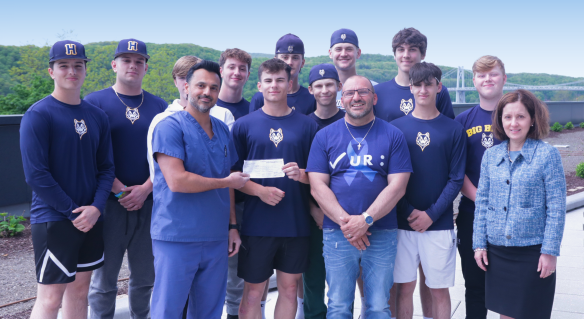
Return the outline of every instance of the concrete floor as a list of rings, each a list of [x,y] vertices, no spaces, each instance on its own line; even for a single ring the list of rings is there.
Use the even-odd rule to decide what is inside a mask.
[[[567,213],[565,230],[561,250],[561,254],[557,262],[557,282],[552,319],[584,319],[584,207]],[[460,259],[457,253],[457,265],[455,287],[450,289],[452,308],[452,319],[465,319],[464,282],[460,266]],[[278,292],[274,291],[269,293],[266,305],[266,319],[273,319],[274,310]],[[414,318],[422,319],[422,314],[418,291],[416,288],[414,302]],[[358,289],[355,300],[355,319],[359,318],[361,306]],[[499,318],[498,314],[489,311],[488,319]],[[226,318],[225,312],[222,318]]]

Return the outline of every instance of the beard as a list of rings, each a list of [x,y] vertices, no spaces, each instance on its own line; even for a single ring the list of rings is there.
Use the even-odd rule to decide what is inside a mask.
[[[205,95],[201,95],[194,97],[193,97],[189,95],[188,100],[189,100],[189,104],[202,113],[208,113],[210,110],[214,105],[207,107],[205,105],[201,105],[197,103],[200,98],[208,98],[212,100],[213,99],[209,96]]]
[[[345,111],[350,118],[357,120],[365,117],[371,113],[373,109],[373,107],[371,107],[363,111],[362,113],[358,114],[351,112],[350,108],[345,107]]]

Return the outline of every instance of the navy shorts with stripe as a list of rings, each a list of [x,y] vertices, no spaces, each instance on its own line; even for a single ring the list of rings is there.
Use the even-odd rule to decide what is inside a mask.
[[[41,284],[62,284],[74,282],[76,272],[87,272],[101,267],[104,262],[103,223],[98,221],[91,230],[85,233],[75,228],[71,221],[66,221],[48,222],[31,225],[32,236],[35,258],[37,282]]]

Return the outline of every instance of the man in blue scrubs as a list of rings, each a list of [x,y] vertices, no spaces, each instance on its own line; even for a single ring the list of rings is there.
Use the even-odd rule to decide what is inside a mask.
[[[230,215],[230,188],[240,188],[249,180],[249,176],[241,173],[230,174],[230,167],[238,160],[227,126],[219,120],[209,115],[209,111],[216,103],[221,83],[219,64],[209,61],[202,61],[191,68],[188,73],[185,88],[189,94],[189,102],[184,112],[177,112],[161,121],[155,128],[153,136],[153,151],[155,160],[154,203],[151,231],[156,276],[152,300],[151,313],[152,318],[179,318],[189,294],[188,318],[220,318],[225,298],[228,256],[238,253],[240,243],[238,230],[229,228],[230,221],[235,225],[235,214]]]

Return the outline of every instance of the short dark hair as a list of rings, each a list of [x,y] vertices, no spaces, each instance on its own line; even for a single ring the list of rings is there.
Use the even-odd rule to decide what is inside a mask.
[[[422,63],[417,63],[410,68],[409,72],[410,80],[410,84],[416,86],[420,85],[423,81],[427,85],[431,85],[432,81],[436,80],[437,85],[441,80],[442,72],[439,67],[431,63],[421,62]]]
[[[186,76],[186,80],[188,84],[190,81],[194,72],[200,69],[204,69],[211,73],[216,73],[218,76],[221,83],[221,77],[219,64],[215,62],[207,60],[201,60],[201,61],[191,67],[188,72]]]
[[[261,83],[261,76],[263,72],[271,73],[272,74],[277,73],[283,70],[285,70],[287,75],[288,80],[290,80],[291,74],[291,68],[288,64],[281,60],[277,58],[273,58],[263,62],[260,66],[258,70],[258,78]]]
[[[59,60],[55,61],[49,62],[49,68],[52,69],[54,68],[54,63],[58,61]],[[88,61],[84,61],[85,69],[87,65],[87,63]]]
[[[233,58],[242,62],[246,63],[248,66],[248,71],[251,69],[252,59],[251,55],[245,51],[237,48],[232,48],[234,49],[227,49],[221,53],[219,61],[219,64],[222,68],[228,58]]]
[[[394,37],[392,41],[392,47],[394,55],[397,49],[397,47],[403,44],[407,44],[414,47],[417,47],[420,51],[422,55],[426,55],[427,43],[427,37],[421,33],[421,32],[414,28],[406,28],[399,31]]]
[[[524,105],[530,116],[533,121],[533,126],[531,126],[527,135],[527,138],[535,139],[537,140],[545,138],[549,133],[549,113],[546,105],[531,92],[523,89],[520,89],[513,92],[507,93],[500,99],[496,108],[492,115],[492,130],[497,138],[502,141],[510,139],[505,132],[502,122],[503,111],[506,105],[512,103],[519,101]]]

